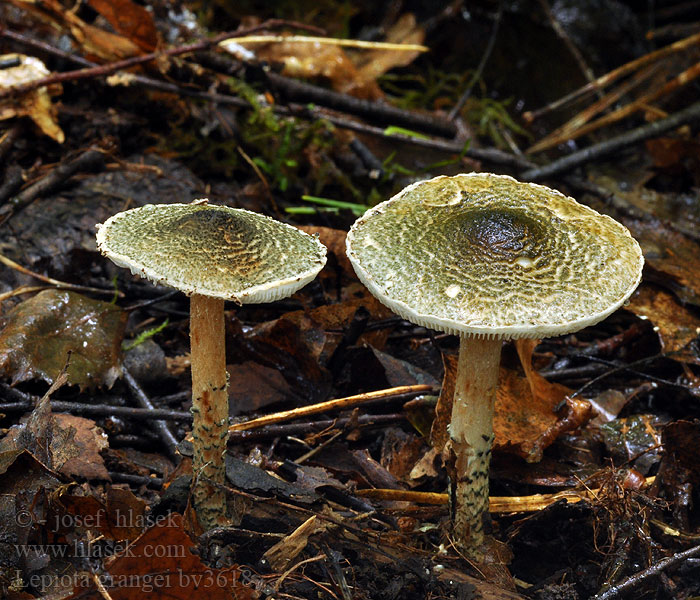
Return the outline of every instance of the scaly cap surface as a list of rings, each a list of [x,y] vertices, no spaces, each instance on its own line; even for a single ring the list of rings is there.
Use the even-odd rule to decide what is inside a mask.
[[[148,205],[118,213],[98,227],[97,244],[99,251],[118,265],[152,281],[178,289],[189,295],[199,294],[246,303],[265,303],[289,296],[312,280],[326,263],[326,248],[315,238],[287,224],[247,210],[211,205],[202,200],[189,204]]]
[[[347,253],[359,278],[378,299],[403,318],[417,324],[455,334],[510,338],[539,338],[572,332],[601,321],[624,303],[640,282],[644,257],[639,246],[623,225],[546,186],[519,182],[509,176],[473,173],[450,177],[442,176],[408,186],[397,195],[369,210],[354,223],[347,237]]]

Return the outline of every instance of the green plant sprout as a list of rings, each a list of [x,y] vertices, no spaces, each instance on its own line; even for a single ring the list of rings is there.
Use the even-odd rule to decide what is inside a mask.
[[[420,133],[412,130],[397,126],[389,126],[384,129],[383,133],[387,136],[396,135],[402,135],[408,137],[419,139],[429,139],[429,136]]]
[[[343,201],[308,195],[301,195],[302,200],[316,204],[319,207],[306,207],[302,206],[285,208],[285,211],[290,214],[312,214],[318,211],[325,212],[337,212],[343,209],[350,210],[354,216],[360,216],[370,208],[368,205]]]
[[[164,322],[154,327],[145,330],[141,332],[132,340],[128,342],[123,340],[122,344],[122,351],[128,351],[140,345],[165,329],[169,323],[169,319],[167,317]]]

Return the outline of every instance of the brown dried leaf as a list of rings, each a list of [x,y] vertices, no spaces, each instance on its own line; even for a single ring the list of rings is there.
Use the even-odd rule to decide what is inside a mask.
[[[397,479],[414,484],[416,483],[412,476],[413,470],[418,463],[422,461],[426,453],[426,445],[423,439],[411,433],[393,427],[387,429],[382,443],[380,463]]]
[[[71,441],[79,451],[77,455],[67,459],[58,471],[69,477],[78,477],[90,480],[95,479],[110,480],[109,475],[100,451],[108,446],[107,436],[101,428],[97,426],[95,422],[89,419],[69,414],[58,413],[53,416],[57,426],[64,429],[72,428],[75,432]]]
[[[656,220],[637,220],[629,219],[624,222],[641,245],[645,260],[645,279],[663,286],[676,295],[681,302],[700,306],[700,246],[681,233],[673,230]]]
[[[443,360],[444,374],[443,381],[435,412],[435,416],[430,434],[430,440],[431,444],[437,451],[441,452],[449,440],[448,427],[451,421],[452,404],[454,395],[457,372],[458,356],[443,354]]]
[[[278,370],[288,386],[287,390],[279,389],[290,399],[298,403],[319,401],[325,398],[330,388],[330,374],[320,363],[313,351],[313,335],[309,335],[309,330],[291,320],[281,318],[256,327],[251,337],[239,338],[242,342],[235,350],[237,363],[248,361],[257,362],[265,367]],[[235,394],[232,388],[231,396],[235,401]]]
[[[342,332],[348,327],[358,310],[362,308],[369,312],[371,320],[379,320],[391,317],[393,313],[367,292],[359,298],[353,298],[317,307],[310,310],[293,311],[286,314],[281,318],[297,323],[308,343],[310,349],[321,362],[325,362],[331,356],[342,336]],[[379,349],[383,348],[390,332],[389,328],[383,328],[378,330],[363,332],[357,343],[369,345]]]
[[[560,384],[550,383],[532,368],[532,354],[537,343],[537,340],[516,340],[516,346],[526,378],[521,377],[517,372],[504,368],[500,371],[494,420],[495,447],[512,451],[531,460],[538,460],[538,453],[533,454],[534,448],[542,448],[542,435],[556,425],[557,417],[553,409],[572,391]],[[552,439],[547,442],[552,444]]]
[[[96,589],[91,578],[86,578],[85,585],[77,584],[70,599],[86,599],[103,600],[106,593],[113,600],[142,600],[145,594],[166,594],[170,600],[188,600],[204,597],[214,600],[252,600],[257,595],[252,588],[246,586],[241,582],[242,574],[238,568],[214,569],[204,564],[198,555],[192,552],[195,545],[184,530],[182,518],[179,514],[170,514],[167,519],[150,528],[134,541],[124,546],[124,550],[105,561],[105,571],[100,578],[105,592]]]
[[[662,348],[665,352],[676,353],[687,347],[700,333],[700,319],[695,313],[690,311],[681,305],[674,296],[656,285],[644,284],[638,288],[625,308],[640,317],[649,319],[653,324],[660,340]],[[700,358],[691,353],[683,353],[682,357],[675,356],[673,357],[686,362],[700,364]]]
[[[0,453],[5,452],[25,449],[30,452],[37,460],[51,469],[59,471],[67,461],[79,455],[81,450],[74,440],[76,430],[69,426],[65,428],[60,425],[55,416],[51,413],[50,402],[45,396],[28,417],[23,419],[21,423],[10,428],[6,436],[0,440]]]
[[[394,68],[408,65],[420,55],[420,51],[404,51],[375,49],[359,54],[356,63],[359,69],[359,77],[366,82],[375,81],[384,74]],[[409,12],[400,17],[387,32],[386,41],[392,43],[416,44],[421,46],[425,38],[425,32],[416,22],[415,16]]]
[[[83,22],[79,19],[71,19],[70,28],[72,34],[79,43],[83,46],[83,50],[89,55],[93,55],[107,61],[115,61],[124,59],[139,55],[140,51],[139,47],[128,39]]]
[[[118,307],[109,303],[90,299],[77,293],[61,290],[52,289],[44,291],[14,307],[7,317],[5,326],[0,333],[0,369],[15,382],[38,378],[52,384],[65,367],[69,354],[70,360],[67,372],[69,384],[86,388],[113,384],[120,372],[120,347],[126,322],[126,314]]]
[[[324,532],[329,528],[330,523],[319,520],[316,515],[313,515],[291,533],[279,542],[268,549],[263,555],[272,570],[279,572],[283,572],[287,570],[297,556],[304,550],[308,543],[310,537],[315,534]]]
[[[317,234],[321,242],[325,245],[329,252],[329,256],[332,255],[344,274],[352,278],[356,278],[354,270],[346,253],[346,240],[347,232],[342,230],[327,227],[312,225],[306,226],[299,226],[299,229],[311,235]],[[320,274],[322,277],[327,270],[324,269]]]
[[[58,474],[50,469],[26,449],[10,449],[0,448],[0,497],[7,496],[16,496],[21,494],[32,495],[41,489],[52,490],[62,484]],[[28,526],[32,523],[23,524],[18,521],[14,522],[21,526]],[[30,522],[38,522],[39,519],[31,518]]]
[[[125,37],[101,29],[85,22],[77,15],[77,11],[67,10],[59,0],[43,0],[39,2],[20,0],[10,0],[26,11],[30,12],[36,17],[48,23],[57,30],[69,31],[73,37],[82,47],[83,52],[90,56],[96,56],[103,60],[112,61],[134,56],[140,53],[138,46]]]
[[[557,416],[554,412],[554,407],[566,397],[570,390],[562,385],[549,383],[533,369],[531,360],[536,340],[524,340],[517,343],[526,378],[517,372],[501,366],[495,405],[494,422],[495,448],[514,452],[524,457],[536,457],[538,453],[532,454],[535,449],[543,448],[542,443],[552,443],[553,439],[542,438],[545,432],[551,431],[557,422]],[[457,371],[457,356],[443,355],[445,374],[441,391],[436,409],[436,415],[431,431],[431,443],[435,449],[443,449],[448,440],[447,426],[451,420],[452,401]]]
[[[666,137],[658,137],[646,141],[645,144],[647,151],[651,157],[655,167],[663,169],[669,169],[675,167],[682,167],[683,161],[690,160],[697,167],[697,162],[700,155],[700,144],[698,140]]]
[[[88,0],[88,4],[108,21],[116,31],[124,35],[146,52],[154,51],[158,42],[158,36],[152,14],[143,7],[129,0]]]
[[[229,390],[230,405],[233,410],[234,415],[256,411],[266,406],[281,402],[289,398],[292,393],[290,386],[277,368],[263,365],[253,361],[245,361],[239,364],[226,365],[230,383]]]
[[[93,496],[62,495],[51,503],[51,511],[47,519],[52,533],[65,535],[71,533],[77,528],[91,532],[94,537],[103,536],[107,539],[116,541],[135,540],[146,528],[155,524],[159,519],[146,512],[146,503],[128,490],[114,487],[108,487],[104,501],[98,499]]]
[[[65,136],[57,122],[56,107],[52,104],[49,91],[45,86],[22,94],[18,99],[5,99],[0,106],[0,120],[25,116],[31,118],[41,131],[59,143],[63,143]],[[13,86],[25,84],[38,79],[42,79],[50,75],[50,72],[40,60],[34,57],[17,54],[6,54],[0,56],[3,60],[16,58],[22,62],[17,66],[0,70],[0,89],[5,89]],[[60,85],[55,91],[60,92]]]
[[[336,91],[349,94],[364,99],[377,99],[383,96],[382,92],[374,80],[366,82],[341,46],[308,42],[291,41],[256,46],[254,50],[258,60],[282,63],[284,67],[282,73],[288,77],[311,78],[324,78],[329,80],[332,88]]]

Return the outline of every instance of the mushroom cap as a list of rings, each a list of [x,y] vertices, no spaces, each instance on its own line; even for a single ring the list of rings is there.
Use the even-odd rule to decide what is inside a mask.
[[[623,225],[543,185],[519,182],[508,176],[480,173],[452,176],[443,176],[412,184],[390,199],[369,210],[354,223],[347,237],[347,254],[357,274],[372,294],[397,314],[414,323],[453,334],[509,338],[539,338],[573,332],[600,321],[623,304],[640,282],[643,263],[642,250]]]
[[[326,263],[326,248],[317,239],[292,226],[247,210],[207,204],[205,200],[187,204],[145,205],[116,214],[98,227],[97,244],[99,251],[118,265],[152,281],[175,288],[189,295],[198,294],[245,303],[265,303],[289,296],[312,280]]]

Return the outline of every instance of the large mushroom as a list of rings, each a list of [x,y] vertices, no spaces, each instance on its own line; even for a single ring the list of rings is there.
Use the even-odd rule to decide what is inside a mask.
[[[226,450],[229,410],[225,356],[224,300],[232,300],[237,304],[270,302],[289,296],[312,280],[326,263],[326,248],[315,238],[289,225],[250,211],[208,204],[205,199],[188,204],[147,205],[116,214],[98,227],[97,244],[99,251],[118,265],[154,282],[175,288],[190,296],[190,341],[192,381],[193,443],[193,502],[199,521],[206,528],[227,522],[224,455]]]
[[[623,225],[554,190],[501,175],[474,173],[450,177],[442,176],[408,186],[397,195],[371,209],[355,222],[347,237],[347,254],[360,280],[386,306],[413,323],[460,336],[457,380],[451,417],[448,468],[450,475],[454,539],[469,554],[478,558],[483,540],[483,517],[488,508],[488,474],[493,435],[492,421],[503,339],[548,337],[573,332],[601,321],[623,304],[640,282],[643,263],[640,247]]]

